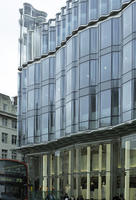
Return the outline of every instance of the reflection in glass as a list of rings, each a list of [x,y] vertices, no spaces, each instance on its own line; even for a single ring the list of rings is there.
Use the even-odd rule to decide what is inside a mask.
[[[81,64],[80,65],[80,88],[83,88],[88,86],[89,84],[89,62],[85,62]]]
[[[101,24],[101,49],[111,46],[111,20],[107,20],[109,21],[106,21],[102,23]],[[106,31],[107,30],[109,31]]]
[[[130,42],[126,44],[123,48],[123,73],[125,73],[131,70],[132,66],[132,42]]]
[[[45,106],[49,105],[48,104],[48,85],[44,86],[42,88],[42,107]]]
[[[98,0],[93,1],[95,0],[89,0],[89,20],[91,21],[92,20],[96,20],[98,17]]]
[[[104,81],[106,81],[111,79],[111,54],[107,54],[103,56],[101,56],[101,79],[102,83]]]
[[[84,32],[80,33],[80,54],[81,58],[83,56],[85,56],[89,54],[89,30],[85,30],[87,31],[82,31]]]
[[[80,97],[80,122],[87,121],[89,116],[89,111],[88,113],[89,107],[89,97],[87,96],[83,96],[85,97]]]
[[[132,33],[132,6],[129,6],[123,13],[123,34],[124,38]]]
[[[33,110],[34,108],[34,90],[30,90],[32,91],[28,91],[28,110]]]
[[[106,90],[106,91],[101,92],[101,117],[106,117],[111,115],[111,91],[110,90]]]
[[[131,109],[131,100],[132,102],[131,97],[131,81],[129,81],[123,85],[123,112],[127,111]]]

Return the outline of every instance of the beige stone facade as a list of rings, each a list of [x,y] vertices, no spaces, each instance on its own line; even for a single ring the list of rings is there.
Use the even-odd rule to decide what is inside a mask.
[[[22,160],[22,158],[21,154],[17,153],[15,149],[17,144],[17,97],[15,97],[12,99],[11,100],[9,96],[2,94],[0,94],[0,158],[4,158]]]

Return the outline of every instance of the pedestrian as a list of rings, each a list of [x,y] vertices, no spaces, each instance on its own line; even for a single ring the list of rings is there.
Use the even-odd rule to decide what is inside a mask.
[[[64,198],[64,200],[69,200],[69,197],[67,193],[65,193]]]

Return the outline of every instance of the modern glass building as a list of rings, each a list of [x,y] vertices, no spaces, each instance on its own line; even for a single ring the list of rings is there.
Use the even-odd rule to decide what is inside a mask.
[[[33,184],[35,184],[37,178],[44,191],[54,189],[57,191],[67,192],[69,196],[73,195],[77,198],[79,195],[83,195],[84,199],[103,199],[110,200],[118,194],[123,194],[126,200],[132,200],[136,199],[136,0],[68,0],[65,7],[61,8],[60,12],[56,14],[56,18],[46,21],[47,14],[43,12],[36,10],[29,4],[25,3],[23,9],[20,10],[20,56],[18,86],[18,119],[19,149],[27,156],[29,163],[29,171]]]

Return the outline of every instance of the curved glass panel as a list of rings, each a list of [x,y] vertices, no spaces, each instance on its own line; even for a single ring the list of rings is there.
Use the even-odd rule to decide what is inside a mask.
[[[48,113],[44,113],[46,114],[42,114],[42,135],[47,134],[48,134]]]
[[[78,27],[78,10],[77,3],[76,5],[72,7],[72,31],[77,29]]]
[[[28,91],[28,110],[33,110],[34,108],[34,90],[30,90],[32,91]]]
[[[123,73],[125,73],[131,70],[132,68],[132,42],[130,42],[124,46],[123,49]]]
[[[87,19],[88,21],[87,17],[88,18],[87,8],[88,4],[87,6],[87,1],[83,1],[79,2],[79,26],[84,25],[88,24],[87,23]]]
[[[105,48],[109,46],[111,46],[111,20],[107,20],[109,21],[106,21],[102,23],[101,24],[101,49]]]
[[[72,64],[72,53],[73,55],[72,48],[72,40],[71,38],[67,44],[67,64],[68,66],[71,62]]]
[[[123,12],[123,36],[124,38],[131,34],[132,32],[132,6],[130,6],[124,11]]]
[[[97,27],[93,28],[95,27],[91,28],[90,29],[90,53],[92,54],[93,53],[97,53],[98,51],[98,40],[99,42],[98,37],[98,28]]]
[[[110,0],[110,11],[119,10],[121,7],[121,0]]]
[[[81,64],[80,65],[80,88],[83,88],[89,86],[89,62],[88,61]]]
[[[114,18],[116,19],[112,19],[112,43],[113,45],[117,45],[121,44],[121,37],[122,39],[121,30],[121,18]]]
[[[111,115],[111,91],[110,90],[106,90],[106,91],[101,92],[101,117],[107,117]]]
[[[49,32],[49,51],[55,51],[56,45],[56,31],[54,30],[50,31]]]
[[[28,80],[28,84],[29,86],[34,84],[34,65],[30,65],[28,69],[28,75],[29,79]]]
[[[41,50],[42,54],[47,54],[48,52],[48,30],[43,30],[41,33]]]
[[[28,118],[28,143],[33,143],[34,141],[34,117],[30,117],[32,118]]]
[[[99,3],[98,0],[93,1],[95,0],[89,0],[89,20],[92,21],[98,19],[98,7]]]
[[[102,83],[104,81],[106,81],[111,79],[111,54],[107,54],[103,56],[101,56],[101,79]]]
[[[86,31],[82,31],[80,34],[80,57],[84,56],[89,55],[89,30],[84,30]]]
[[[123,112],[125,112],[129,110],[131,110],[132,101],[131,103],[132,99],[131,94],[131,81],[126,82],[128,83],[123,84]]]
[[[71,110],[72,112],[71,107],[71,102],[70,102],[66,104],[66,126],[70,126],[71,124]]]
[[[44,86],[42,88],[42,107],[45,106],[49,105],[48,104],[48,85]]]
[[[103,15],[107,15],[109,10],[108,4],[109,6],[108,1],[109,0],[100,0],[100,17]]]
[[[46,59],[42,61],[42,81],[49,79],[49,59]]]
[[[87,96],[83,96],[85,97],[80,97],[80,122],[87,121],[88,121],[89,113],[88,115],[89,105],[89,97]]]

